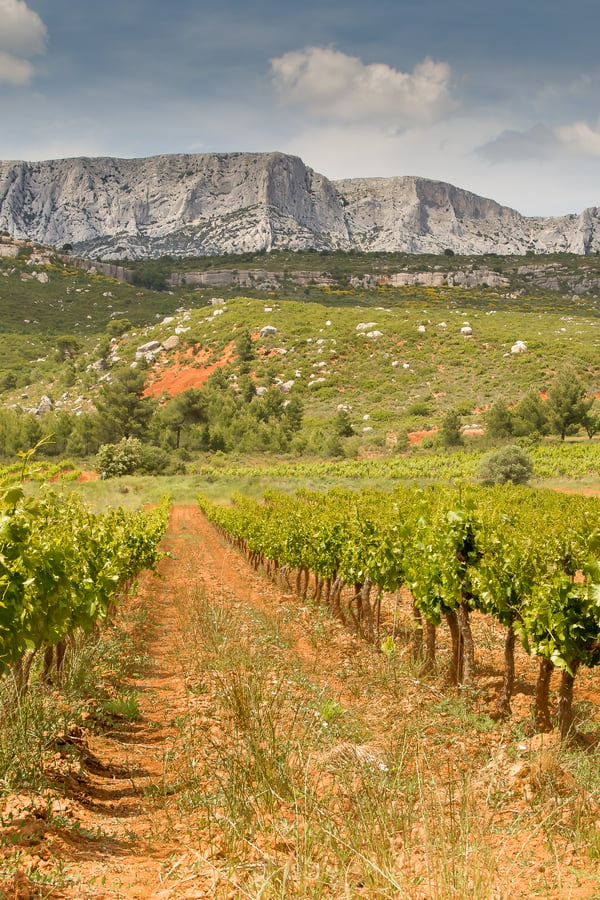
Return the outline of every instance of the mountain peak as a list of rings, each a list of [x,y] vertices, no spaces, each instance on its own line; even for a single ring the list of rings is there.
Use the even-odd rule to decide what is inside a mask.
[[[546,252],[568,251],[582,254],[600,250],[600,214],[594,206],[577,215],[550,218],[522,216],[514,210],[449,184],[414,176],[330,180],[308,168],[299,157],[275,151],[268,153],[215,153],[163,155],[138,159],[80,157],[31,163],[20,161],[0,162],[0,227],[14,237],[29,238],[57,246],[70,243],[77,254],[106,258],[206,255],[276,249],[332,249],[373,251],[442,252],[447,249],[463,254]]]

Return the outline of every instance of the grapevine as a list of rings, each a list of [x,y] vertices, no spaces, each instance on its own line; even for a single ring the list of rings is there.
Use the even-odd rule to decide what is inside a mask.
[[[548,696],[551,672],[556,666],[561,672],[558,706],[558,725],[563,738],[571,733],[573,684],[579,667],[600,664],[600,501],[507,485],[494,488],[396,488],[392,493],[370,490],[359,492],[335,490],[325,494],[298,492],[294,498],[270,491],[263,503],[237,495],[232,506],[218,506],[202,496],[198,501],[208,518],[259,566],[263,564],[271,578],[288,577],[295,570],[297,593],[305,599],[312,576],[314,601],[326,603],[332,613],[376,645],[380,639],[380,606],[382,593],[408,588],[414,601],[415,615],[427,631],[424,668],[435,665],[435,630],[445,619],[453,636],[449,680],[468,689],[475,683],[475,650],[469,619],[473,610],[491,617],[506,629],[504,681],[498,701],[498,715],[508,715],[514,683],[514,645],[517,638],[527,652],[541,660],[536,693],[535,720],[540,731],[551,727]],[[351,598],[344,609],[340,593],[345,584],[351,588]]]

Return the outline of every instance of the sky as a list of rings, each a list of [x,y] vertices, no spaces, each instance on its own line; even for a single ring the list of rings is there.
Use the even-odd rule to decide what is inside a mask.
[[[286,0],[102,0],[101,4],[76,0],[0,0],[0,159],[37,160],[78,156],[142,157],[168,153],[282,151],[300,156],[307,165],[330,178],[416,175],[449,182],[531,215],[561,215],[600,205],[600,4],[595,0],[504,0],[500,3],[471,0]]]

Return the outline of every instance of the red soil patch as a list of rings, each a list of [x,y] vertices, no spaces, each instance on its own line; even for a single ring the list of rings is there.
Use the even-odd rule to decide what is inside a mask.
[[[430,436],[433,437],[437,431],[437,427],[432,428],[434,429],[428,430],[421,430],[409,432],[407,436],[410,444],[416,445],[421,443],[424,437]]]
[[[94,471],[84,471],[78,476],[77,481],[80,482],[90,482],[94,481],[99,480],[99,473]]]
[[[596,497],[600,496],[600,489],[593,487],[583,487],[576,489],[570,489],[559,487],[555,487],[554,490],[561,493],[572,495],[580,495],[592,497]]]
[[[209,364],[206,362],[212,354],[207,349],[194,356],[192,349],[188,350],[185,354],[175,353],[173,365],[168,368],[163,369],[145,389],[144,396],[151,397],[158,397],[163,394],[174,397],[191,388],[200,388],[204,386],[212,373],[218,368],[226,366],[234,357],[234,342],[233,341],[226,347],[222,356],[217,362]],[[192,357],[194,362],[188,362]]]

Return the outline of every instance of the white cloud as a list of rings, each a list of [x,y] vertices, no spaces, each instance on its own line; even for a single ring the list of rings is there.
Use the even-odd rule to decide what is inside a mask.
[[[31,63],[27,60],[19,58],[7,53],[0,51],[0,83],[7,83],[15,85],[24,85],[30,83],[34,73],[34,68]]]
[[[557,127],[555,130],[557,137],[566,153],[575,157],[583,157],[593,159],[600,159],[600,127],[593,129],[586,122],[580,121],[568,125]]]
[[[360,58],[347,55],[331,47],[308,47],[303,50],[289,52],[271,61],[272,78],[284,102],[302,105],[317,118],[326,118],[348,123],[364,122],[385,125],[392,130],[413,124],[433,121],[456,105],[450,94],[451,67],[446,63],[436,62],[428,58],[417,64],[411,74],[401,72],[385,64],[364,64]]]
[[[491,162],[502,163],[522,160],[577,159],[600,159],[600,124],[594,129],[586,122],[581,121],[561,126],[547,127],[539,124],[526,131],[504,131],[499,136],[478,148],[479,155]]]
[[[28,7],[24,0],[0,0],[0,83],[19,85],[29,84],[35,73],[34,66],[27,60],[30,57],[44,52],[47,33],[46,28],[39,15]]]

